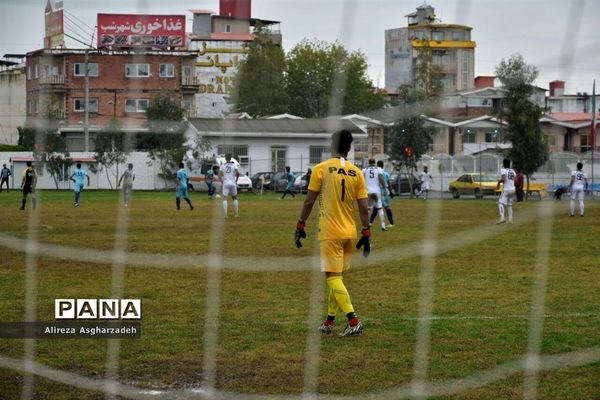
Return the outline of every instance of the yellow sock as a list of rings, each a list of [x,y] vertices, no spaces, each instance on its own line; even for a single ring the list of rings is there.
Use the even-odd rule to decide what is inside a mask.
[[[334,294],[333,289],[329,286],[328,292],[327,311],[327,315],[335,317],[337,313],[338,306],[337,301]]]
[[[351,303],[350,296],[342,280],[342,276],[333,276],[326,279],[326,281],[328,286],[332,292],[337,304],[342,310],[344,314],[347,314],[354,311],[353,307]]]

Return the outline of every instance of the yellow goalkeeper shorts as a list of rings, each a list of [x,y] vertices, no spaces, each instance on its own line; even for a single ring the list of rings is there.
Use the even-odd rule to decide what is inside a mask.
[[[349,269],[351,260],[355,247],[355,239],[342,239],[340,240],[322,240],[320,243],[321,271],[326,272],[336,272],[341,273]]]

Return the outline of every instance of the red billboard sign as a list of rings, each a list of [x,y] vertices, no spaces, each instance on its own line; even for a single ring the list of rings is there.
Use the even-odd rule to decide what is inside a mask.
[[[185,15],[144,15],[122,14],[97,14],[98,42],[98,47],[158,47],[162,48],[171,47],[181,47],[185,46]]]

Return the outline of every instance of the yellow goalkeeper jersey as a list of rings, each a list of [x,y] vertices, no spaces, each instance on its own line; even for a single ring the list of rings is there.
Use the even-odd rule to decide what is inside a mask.
[[[308,189],[320,193],[318,198],[320,207],[319,224],[319,240],[344,239],[355,239],[357,235],[355,220],[355,212],[357,205],[356,200],[368,198],[364,177],[360,169],[350,162],[339,158],[332,158],[314,166]]]

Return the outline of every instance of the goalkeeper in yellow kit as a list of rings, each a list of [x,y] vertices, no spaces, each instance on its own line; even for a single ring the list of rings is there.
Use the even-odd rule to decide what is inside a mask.
[[[295,234],[295,243],[298,248],[302,246],[301,239],[306,237],[305,224],[317,199],[319,203],[319,232],[321,263],[321,270],[325,273],[328,290],[327,318],[319,328],[322,333],[332,333],[337,309],[341,309],[348,319],[348,323],[340,336],[347,336],[360,333],[363,329],[362,323],[356,315],[347,290],[343,282],[343,273],[349,269],[357,235],[354,216],[357,204],[362,225],[361,236],[355,248],[363,248],[363,256],[368,256],[370,249],[370,234],[368,216],[367,191],[364,177],[360,169],[345,159],[350,149],[353,138],[349,130],[336,131],[332,136],[331,158],[317,165],[313,169],[307,196],[303,204]]]

